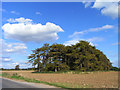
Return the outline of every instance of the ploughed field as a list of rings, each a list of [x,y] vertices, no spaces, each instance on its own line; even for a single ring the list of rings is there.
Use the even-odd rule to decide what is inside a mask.
[[[51,83],[57,83],[62,85],[65,86],[72,88],[84,88],[82,87],[87,88],[118,88],[118,72],[113,71],[105,72],[93,72],[87,73],[89,72],[85,73],[73,74],[72,72],[64,73],[31,73],[35,71],[1,71],[4,73],[9,73],[11,75],[15,73],[17,73],[17,74],[26,78],[37,79],[35,80],[43,81]]]

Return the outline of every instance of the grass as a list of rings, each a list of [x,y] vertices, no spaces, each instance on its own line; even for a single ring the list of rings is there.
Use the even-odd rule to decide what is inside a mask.
[[[9,78],[9,74],[7,73],[2,73],[1,76]]]
[[[59,72],[49,71],[37,72],[31,72],[34,73],[42,73],[40,74],[44,73],[55,74],[56,73],[57,74],[61,73],[66,74],[83,74],[81,73],[86,74],[97,72],[111,72],[109,71],[84,71],[86,72],[81,71],[69,70],[67,71],[57,71]]]
[[[68,70],[70,71],[60,71],[56,72],[52,71],[48,71],[38,72],[31,72],[34,73],[48,73],[55,74],[56,73],[57,74],[62,73],[66,73],[77,74],[84,73],[88,73],[86,72],[76,71],[72,71]]]
[[[0,75],[7,78],[9,78],[19,80],[23,80],[27,82],[40,83],[41,83],[54,86],[62,88],[72,89],[70,88],[89,88],[89,85],[82,85],[84,86],[77,85],[73,85],[70,83],[51,83],[42,81],[34,80],[36,79],[24,78],[24,77],[19,75],[16,73],[12,75],[11,75],[7,73],[4,73],[0,74]]]

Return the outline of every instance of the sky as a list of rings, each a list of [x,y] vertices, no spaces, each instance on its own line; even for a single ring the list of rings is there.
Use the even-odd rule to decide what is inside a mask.
[[[0,54],[2,54],[1,61],[2,59],[2,64],[0,64],[0,67],[7,68],[14,68],[18,63],[20,66],[20,68],[27,68],[32,66],[25,63],[28,62],[28,58],[27,60],[28,55],[32,53],[32,51],[30,51],[40,47],[45,43],[49,43],[50,45],[54,43],[63,44],[67,46],[68,45],[76,44],[79,40],[84,40],[90,42],[91,45],[96,46],[96,48],[103,52],[113,64],[113,66],[118,66],[118,46],[120,43],[118,43],[118,7],[117,3],[107,2],[97,2],[98,1],[94,2],[48,2],[4,2],[2,3],[2,7],[0,10],[2,13],[2,38],[0,39],[0,43],[2,43],[2,48],[0,48],[2,51]]]

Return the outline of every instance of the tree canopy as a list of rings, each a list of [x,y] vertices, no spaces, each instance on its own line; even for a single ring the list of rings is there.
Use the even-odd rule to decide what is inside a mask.
[[[49,44],[45,44],[40,48],[38,48],[34,50],[32,50],[32,54],[29,56],[28,57],[29,61],[27,62],[32,63],[33,66],[37,66],[37,70],[40,71],[54,71],[56,72],[62,70],[74,70],[87,71],[91,71],[106,70],[110,70],[112,68],[112,64],[108,58],[107,58],[105,54],[99,50],[94,46],[91,46],[89,42],[85,41],[79,41],[79,43],[70,46],[66,46],[62,44],[52,44],[50,47]]]
[[[16,64],[15,69],[15,70],[19,70],[20,69],[18,64],[17,66]]]

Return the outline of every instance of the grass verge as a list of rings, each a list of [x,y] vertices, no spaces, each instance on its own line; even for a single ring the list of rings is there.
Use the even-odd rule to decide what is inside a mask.
[[[3,78],[4,77],[18,80],[23,80],[27,82],[40,83],[46,84],[49,85],[58,87],[63,88],[69,89],[76,88],[89,88],[89,85],[84,85],[82,86],[78,85],[74,85],[70,83],[52,83],[41,81],[36,80],[34,79],[26,78],[22,76],[21,76],[16,73],[12,75],[11,75],[7,73],[4,73],[0,74],[0,76],[1,74]]]
[[[31,73],[40,73],[41,75],[42,73],[49,73],[49,74],[59,74],[60,73],[60,74],[90,74],[90,73],[97,73],[97,72],[110,72],[110,71],[85,71],[84,73],[83,71],[77,71],[77,70],[75,71],[76,70],[58,71],[58,72],[54,72],[54,71],[41,71],[41,72],[37,72],[36,71]],[[111,72],[112,72],[112,71]]]

